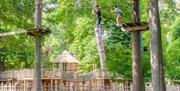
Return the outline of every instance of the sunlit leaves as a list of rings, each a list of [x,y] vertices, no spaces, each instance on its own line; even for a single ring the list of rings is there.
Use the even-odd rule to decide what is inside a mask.
[[[167,64],[166,63],[167,67],[167,77],[170,79],[174,79],[172,80],[178,79],[179,81],[180,77],[180,66],[179,68],[180,64],[180,46],[179,48],[180,44],[180,30],[179,23],[180,23],[179,21],[180,19],[178,18],[175,23],[173,27],[173,30],[171,36],[171,40],[167,49],[166,53],[166,57],[167,61],[166,60]]]
[[[32,0],[1,0],[0,3],[1,1],[0,6],[1,7],[0,14],[0,23],[6,25],[6,26],[9,25],[13,25],[19,27],[27,27],[33,24],[31,23],[33,22],[27,22],[28,19],[28,21],[32,20],[34,7],[34,1]]]

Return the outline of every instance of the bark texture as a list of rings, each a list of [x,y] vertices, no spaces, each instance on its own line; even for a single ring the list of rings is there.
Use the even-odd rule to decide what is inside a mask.
[[[101,26],[98,24],[97,23],[97,28],[95,30],[96,38],[98,47],[98,51],[100,60],[101,69],[104,70],[105,62],[106,57],[105,54],[104,43],[103,42],[101,30]]]
[[[149,20],[150,30],[150,44],[151,52],[150,50],[151,54],[151,61],[152,75],[152,79],[153,91],[166,91],[164,76],[163,61],[162,50],[162,46],[161,31],[160,20],[158,4],[158,0],[149,0],[149,18],[150,22]]]

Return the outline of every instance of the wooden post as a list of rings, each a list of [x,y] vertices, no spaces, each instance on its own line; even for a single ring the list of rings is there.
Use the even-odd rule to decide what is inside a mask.
[[[3,71],[4,71],[5,67],[5,66],[4,62],[5,58],[4,56],[0,54],[0,72]]]
[[[26,80],[24,80],[24,91],[26,91]]]
[[[159,12],[158,4],[158,0],[149,0],[149,18],[150,22],[149,20],[150,30],[150,45],[151,51],[150,49],[151,55],[151,63],[152,75],[152,79],[153,91],[166,91],[165,81],[164,76],[163,61],[162,48],[161,29],[160,19]]]
[[[78,91],[77,84],[78,86],[78,82],[76,80],[74,83],[73,91]]]
[[[51,88],[50,86],[51,91],[53,91],[53,80],[54,79],[50,78],[50,84]]]
[[[70,72],[69,71],[68,67],[69,65],[69,63],[66,63],[66,67],[65,65],[66,69],[66,71]]]
[[[92,91],[92,83],[90,79],[90,87],[89,91]]]
[[[71,89],[70,86],[70,82],[68,80],[68,91],[72,90]]]
[[[96,89],[97,87],[97,82],[96,78],[94,78],[95,84],[95,89],[94,87],[95,91],[98,89]]]
[[[35,79],[35,91],[41,91],[41,83],[42,85],[41,80],[41,68],[42,58],[41,43],[41,37],[43,36],[35,36],[35,72],[34,70],[35,74],[34,72],[35,76],[34,75]],[[42,9],[42,0],[35,0],[35,27],[36,29],[40,29],[42,25],[41,22],[42,24],[41,20],[42,16],[42,11],[41,13]]]
[[[58,86],[61,87],[59,89],[60,91],[64,91],[62,87],[63,87],[63,84],[61,79],[60,78]]]
[[[133,91],[145,91],[144,83],[142,75],[142,71],[141,64],[142,66],[141,62],[142,64],[141,59],[141,55],[140,40],[140,31],[133,31],[132,34],[132,53],[133,69]],[[133,18],[133,22],[140,22],[140,14],[139,7],[140,3],[139,5],[139,0],[132,0],[132,6]]]
[[[57,84],[58,79],[55,79],[55,91],[58,91],[58,85],[57,87],[58,82]]]
[[[86,89],[85,84],[87,82],[83,81],[82,81],[82,91],[85,91],[85,87]]]

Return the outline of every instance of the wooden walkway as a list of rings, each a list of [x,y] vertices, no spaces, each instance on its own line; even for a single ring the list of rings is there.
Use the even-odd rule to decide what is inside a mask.
[[[123,24],[123,27],[126,32],[138,31],[142,31],[149,30],[149,24],[146,22],[142,22],[138,23],[127,23]]]

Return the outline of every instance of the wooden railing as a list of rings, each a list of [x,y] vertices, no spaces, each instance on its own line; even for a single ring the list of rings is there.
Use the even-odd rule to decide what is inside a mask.
[[[34,72],[34,70],[32,69],[23,69],[23,70],[9,71],[5,71],[0,73],[0,79],[6,80],[9,79],[15,79],[20,80],[26,78],[33,78]]]
[[[42,73],[42,78],[57,78],[67,80],[89,80],[94,78],[98,78],[102,77],[100,71],[96,71],[84,74],[83,72],[83,74],[79,73],[65,72],[61,71],[57,69],[53,69],[55,70],[43,70]],[[9,71],[0,72],[0,80],[6,80],[11,79],[22,80],[26,78],[34,78],[34,69],[25,69],[21,70]]]

